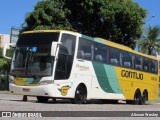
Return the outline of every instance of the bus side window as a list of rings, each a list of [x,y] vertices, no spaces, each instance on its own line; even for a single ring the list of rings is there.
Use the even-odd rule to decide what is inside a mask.
[[[73,60],[75,52],[76,36],[68,34],[64,34],[66,33],[62,34],[61,44],[59,50],[58,59],[56,68],[55,77],[56,80],[64,79],[68,79],[70,76],[71,71],[73,63]]]
[[[91,60],[93,60],[93,56],[94,46],[94,42],[87,40],[83,39],[85,38],[80,38],[79,41],[78,51],[77,56],[78,59]]]
[[[143,70],[147,72],[149,71],[149,59],[148,58],[144,58],[143,65]]]
[[[138,55],[136,55],[135,58],[135,69],[140,70],[142,70],[142,57]]]
[[[158,71],[158,62],[156,61],[154,61],[155,65],[155,72],[157,75]]]
[[[132,58],[128,52],[124,51],[122,51],[122,56],[121,54],[122,60],[122,66],[128,68],[132,68]]]
[[[150,71],[151,73],[155,73],[156,69],[155,71],[156,68],[155,65],[155,61],[154,60],[150,60]]]
[[[131,53],[129,53],[130,58],[131,56],[131,60],[132,66],[130,67],[134,69],[135,59],[135,55]]]
[[[110,47],[109,53],[110,63],[110,64],[118,66],[120,66],[120,53],[118,49]]]
[[[77,57],[83,59],[84,59],[84,51],[82,50],[78,50],[78,52]]]
[[[95,61],[103,63],[107,63],[107,59],[106,61],[107,57],[107,46],[99,43],[96,43],[96,45],[94,53],[95,58],[94,59]]]

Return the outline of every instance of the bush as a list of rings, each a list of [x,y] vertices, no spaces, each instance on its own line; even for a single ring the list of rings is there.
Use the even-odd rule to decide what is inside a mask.
[[[2,53],[2,48],[0,48],[0,90],[8,90],[8,83],[9,83],[8,79],[9,75],[8,77],[9,74],[10,68],[11,63],[10,65],[11,61],[10,60],[3,58]],[[7,56],[11,56],[13,52],[11,50],[7,50]]]

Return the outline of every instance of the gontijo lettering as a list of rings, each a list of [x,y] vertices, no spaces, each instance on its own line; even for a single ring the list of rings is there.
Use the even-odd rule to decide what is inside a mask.
[[[143,74],[141,73],[135,72],[124,70],[121,71],[121,76],[123,77],[136,79],[143,80]]]

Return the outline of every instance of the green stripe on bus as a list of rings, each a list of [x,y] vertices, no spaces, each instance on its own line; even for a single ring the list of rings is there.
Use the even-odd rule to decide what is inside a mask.
[[[104,91],[110,93],[114,93],[114,92],[111,86],[110,85],[109,80],[107,76],[105,68],[103,64],[98,64],[100,63],[93,62],[93,65],[96,75],[97,78],[100,86]]]
[[[38,84],[39,83],[41,79],[40,78],[36,79],[32,78],[25,78],[27,79],[23,82],[26,84]]]
[[[109,79],[109,83],[112,89],[115,93],[123,93],[123,91],[120,86],[117,75],[116,74],[115,68],[114,67],[109,65],[105,65],[105,69],[107,76]]]
[[[93,65],[96,75],[96,76],[98,80],[98,82],[100,86],[102,89],[103,90],[108,93],[123,93],[123,92],[119,84],[116,74],[114,67],[112,66],[101,64],[94,62],[93,61]]]
[[[94,41],[94,38],[84,35],[82,35],[82,38],[89,40]]]

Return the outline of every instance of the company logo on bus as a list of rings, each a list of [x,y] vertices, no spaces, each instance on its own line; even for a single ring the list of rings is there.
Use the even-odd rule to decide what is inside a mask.
[[[143,74],[141,73],[135,72],[124,70],[121,71],[121,76],[123,77],[136,79],[143,80]]]
[[[80,69],[78,70],[85,71],[89,70],[89,67],[85,66],[82,66],[78,64],[75,66]]]
[[[61,89],[59,89],[62,95],[65,96],[67,95],[68,91],[71,87],[68,85],[64,86],[63,85]]]

